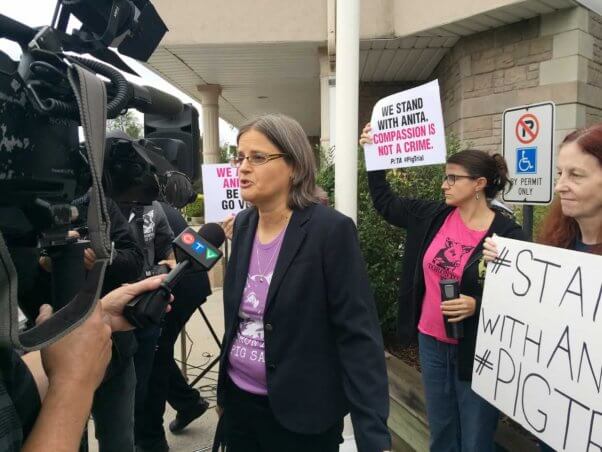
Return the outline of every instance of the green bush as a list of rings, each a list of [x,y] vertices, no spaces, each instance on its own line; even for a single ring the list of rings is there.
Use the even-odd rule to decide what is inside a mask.
[[[186,217],[204,217],[204,198],[202,194],[198,194],[197,199],[193,202],[184,207],[184,213]]]
[[[550,206],[534,206],[533,213],[533,241],[536,241],[544,219],[549,212]],[[514,214],[518,223],[522,225],[523,223],[523,211],[522,206],[516,205],[513,208]]]
[[[367,266],[368,273],[374,293],[383,334],[387,338],[391,338],[395,333],[399,280],[404,249],[405,231],[389,224],[383,220],[373,207],[369,191],[363,153],[361,148],[358,153],[358,231],[360,244]],[[441,199],[441,184],[444,172],[444,165],[438,165],[388,171],[387,177],[393,191],[407,197],[414,197],[428,199]],[[334,165],[322,165],[316,181],[329,195],[330,203],[334,206]],[[458,140],[451,136],[447,139],[449,155],[458,151],[460,147]]]
[[[229,163],[231,158],[236,155],[237,151],[237,147],[233,145],[224,145],[219,148],[219,159],[220,159],[219,163]]]

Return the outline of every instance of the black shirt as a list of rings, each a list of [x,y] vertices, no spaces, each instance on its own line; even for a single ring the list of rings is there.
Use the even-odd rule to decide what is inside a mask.
[[[20,451],[24,440],[29,434],[34,424],[40,409],[41,403],[36,385],[32,375],[25,364],[14,350],[1,348],[0,353],[0,451]]]
[[[105,274],[105,278],[103,282],[102,295],[111,291],[125,283],[135,282],[142,273],[143,265],[143,254],[134,237],[127,221],[114,201],[106,197],[106,203],[111,224],[110,233],[110,239],[114,244],[114,254],[112,262],[107,268]],[[72,205],[76,206],[79,212],[79,225],[86,225],[87,221],[87,216],[90,200],[89,193],[73,201]]]
[[[135,206],[121,205],[120,207],[130,226],[130,228],[140,247],[144,243],[144,269],[146,273],[155,265],[159,262],[168,258],[172,251],[172,242],[174,238],[174,234],[169,224],[164,211],[161,205],[158,201],[153,201],[152,205],[142,206]]]
[[[580,239],[576,239],[574,243],[573,248],[576,252],[577,251],[588,253],[593,253],[592,248],[597,247],[601,244],[591,245],[590,245],[583,243]]]

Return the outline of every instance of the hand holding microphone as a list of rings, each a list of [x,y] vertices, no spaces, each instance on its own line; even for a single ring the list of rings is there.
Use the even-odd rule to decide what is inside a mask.
[[[476,301],[473,297],[459,293],[459,282],[456,280],[440,280],[441,297],[442,301],[441,308],[444,319],[445,328],[447,337],[451,338],[460,339],[464,336],[464,329],[463,320],[475,314],[476,306]]]
[[[442,305],[442,312],[444,316],[444,323],[446,334],[448,338],[460,339],[464,337],[463,323],[456,323],[449,317],[456,314],[449,312],[449,302],[458,299],[460,295],[459,290],[459,282],[456,280],[441,280],[440,285]]]
[[[162,320],[173,289],[186,270],[193,269],[208,271],[218,262],[223,254],[219,249],[225,239],[224,232],[220,226],[214,223],[208,223],[200,228],[198,233],[191,228],[187,228],[174,240],[173,245],[177,263],[162,282],[159,288],[153,291],[144,293],[127,304],[123,312],[126,319],[135,327],[142,328],[152,324],[159,325]]]

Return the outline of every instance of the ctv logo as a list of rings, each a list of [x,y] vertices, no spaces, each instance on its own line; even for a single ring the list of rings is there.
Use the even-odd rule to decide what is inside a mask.
[[[219,256],[215,251],[208,247],[204,244],[196,239],[192,234],[187,233],[182,235],[182,242],[187,245],[190,246],[195,253],[201,255],[204,253],[207,260],[212,260]]]

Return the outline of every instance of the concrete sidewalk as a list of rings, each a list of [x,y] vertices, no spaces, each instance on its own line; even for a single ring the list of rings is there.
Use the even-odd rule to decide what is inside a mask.
[[[217,365],[201,380],[195,386],[210,403],[210,409],[200,418],[189,425],[181,434],[174,435],[168,430],[168,425],[175,416],[174,410],[167,404],[164,420],[164,424],[168,442],[172,451],[179,452],[210,451],[218,418],[215,409],[216,384],[218,367]],[[187,373],[191,382],[219,353],[219,349],[200,313],[197,311],[186,325],[186,337]],[[223,334],[223,315],[222,290],[217,288],[202,307],[205,314],[220,340]],[[349,419],[346,419],[344,435],[346,441],[340,447],[340,452],[355,452],[356,448]],[[98,452],[98,446],[94,436],[93,422],[90,422],[89,430],[90,446],[90,452]],[[179,339],[175,347],[175,356],[177,360],[181,360],[181,343]]]

